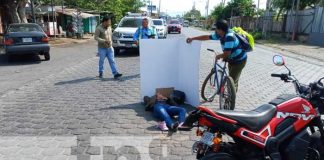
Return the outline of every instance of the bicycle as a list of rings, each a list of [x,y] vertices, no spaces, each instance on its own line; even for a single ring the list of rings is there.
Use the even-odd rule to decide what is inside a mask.
[[[201,96],[205,101],[212,102],[217,94],[219,95],[219,99],[220,109],[227,109],[234,110],[235,106],[236,92],[233,79],[227,74],[227,70],[226,66],[227,62],[225,61],[223,66],[217,62],[216,58],[217,54],[213,49],[207,49],[207,50],[215,53],[214,65],[210,72],[204,81],[202,85],[201,94]],[[216,73],[216,70],[218,74],[214,74]]]

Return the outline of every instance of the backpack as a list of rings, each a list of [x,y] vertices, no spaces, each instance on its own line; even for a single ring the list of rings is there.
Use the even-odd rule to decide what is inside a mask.
[[[254,46],[254,39],[252,35],[245,31],[240,27],[233,27],[232,29],[235,35],[238,39],[240,43],[240,49],[244,50],[246,52],[251,52],[253,50]]]

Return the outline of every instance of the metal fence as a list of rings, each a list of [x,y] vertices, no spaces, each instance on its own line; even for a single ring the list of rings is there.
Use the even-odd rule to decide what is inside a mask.
[[[264,31],[272,33],[272,32],[281,33],[291,33],[294,31],[299,34],[309,34],[315,32],[320,33],[324,33],[324,11],[323,7],[318,7],[313,9],[308,9],[296,12],[291,11],[286,14],[282,17],[277,18],[272,12],[268,13],[261,17],[254,18],[250,17],[231,17],[230,22],[231,26],[240,26],[246,30],[253,31]]]

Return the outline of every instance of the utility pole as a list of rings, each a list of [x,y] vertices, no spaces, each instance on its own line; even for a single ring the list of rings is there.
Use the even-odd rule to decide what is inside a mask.
[[[152,9],[153,11],[152,1],[150,1],[150,16],[152,16]]]
[[[62,13],[64,13],[64,0],[62,0]]]
[[[209,0],[207,0],[206,9],[206,13],[208,18],[209,3]]]
[[[34,9],[34,4],[33,0],[30,1],[31,5],[31,9],[33,21],[33,23],[36,23],[36,21]]]
[[[291,41],[294,41],[296,36],[296,32],[298,31],[298,23],[299,15],[298,14],[299,10],[299,6],[300,0],[297,0],[297,2],[295,12],[295,16],[293,26],[293,31],[291,39]]]
[[[209,0],[207,0],[206,9],[206,16],[205,29],[207,29],[208,16],[209,4]]]
[[[160,18],[160,14],[161,4],[161,0],[159,0],[159,6],[158,15]]]
[[[54,13],[55,15],[54,11],[54,7],[53,0],[51,0],[51,5],[52,13],[52,17],[53,23],[52,21],[53,25],[54,37],[55,39],[56,36],[56,32],[54,20]]]
[[[266,7],[266,9],[263,20],[262,32],[262,36],[265,38],[267,37],[268,26],[270,25],[269,22],[271,18],[270,9],[271,0],[267,0]]]

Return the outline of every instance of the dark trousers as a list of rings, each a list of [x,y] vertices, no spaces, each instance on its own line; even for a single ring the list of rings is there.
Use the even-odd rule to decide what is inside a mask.
[[[234,81],[236,92],[238,91],[238,84],[241,73],[246,64],[246,60],[242,62],[237,64],[228,64],[229,72],[230,77],[232,77]]]

